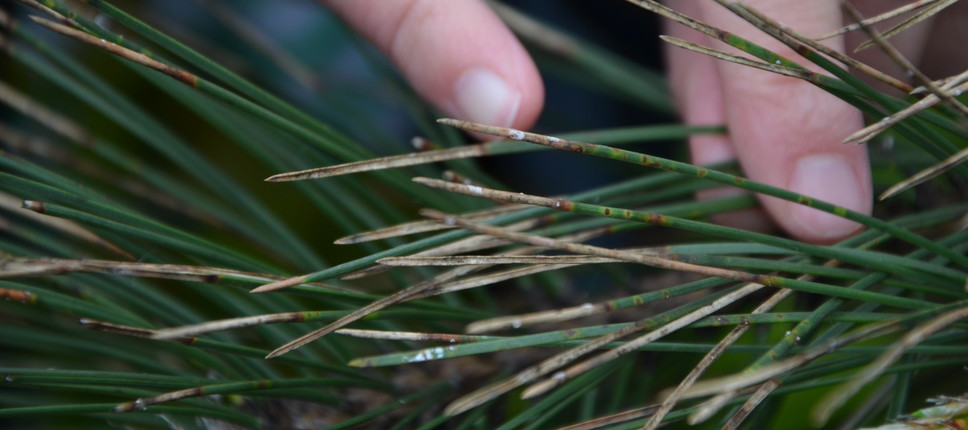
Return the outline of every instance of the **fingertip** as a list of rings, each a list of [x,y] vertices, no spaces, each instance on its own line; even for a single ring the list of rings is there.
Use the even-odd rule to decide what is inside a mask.
[[[447,48],[461,48],[458,53],[441,54],[447,61],[439,65],[439,77],[433,74],[415,75],[408,78],[422,94],[446,114],[462,119],[497,126],[529,129],[536,121],[543,107],[544,97],[544,87],[536,66],[527,51],[500,21],[494,16],[487,40],[481,42],[476,50],[468,51],[465,46],[453,45]],[[423,83],[423,81],[441,79],[451,82],[448,89]]]
[[[807,197],[807,201],[818,199],[858,213],[869,215],[872,210],[872,192],[869,178],[870,174],[865,158],[859,162],[856,158],[837,153],[809,154],[796,161],[791,173],[789,185],[790,190]],[[777,213],[775,217],[791,235],[802,240],[815,243],[832,243],[845,238],[859,231],[863,226],[843,217],[820,211],[805,205],[791,202],[783,202],[781,206],[772,208]]]
[[[534,94],[535,85],[541,88],[539,79],[536,84],[522,84],[509,77],[500,75],[491,68],[481,67],[473,67],[460,74],[454,83],[450,101],[443,106],[453,116],[475,122],[504,127],[529,128],[535,121],[542,107],[543,91]]]
[[[415,0],[390,2],[367,0],[328,0],[329,5],[390,58],[404,77],[419,94],[447,116],[494,125],[528,129],[534,124],[543,106],[544,88],[536,66],[527,51],[487,5],[481,1],[440,2]]]

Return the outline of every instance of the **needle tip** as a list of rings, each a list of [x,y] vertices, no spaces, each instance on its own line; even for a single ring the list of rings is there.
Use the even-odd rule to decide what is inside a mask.
[[[250,290],[250,293],[257,294],[276,290],[298,285],[304,283],[306,276],[298,276],[291,278],[282,280],[266,284],[265,284],[254,289]]]

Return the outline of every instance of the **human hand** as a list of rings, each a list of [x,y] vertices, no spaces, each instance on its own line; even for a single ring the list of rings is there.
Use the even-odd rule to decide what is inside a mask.
[[[806,82],[724,62],[676,48],[669,51],[670,84],[686,124],[728,124],[729,136],[698,136],[689,140],[694,164],[705,164],[737,158],[751,179],[821,199],[869,215],[872,205],[870,172],[865,147],[840,144],[843,138],[861,127],[861,115],[854,108]],[[449,116],[488,124],[525,129],[534,124],[543,104],[543,85],[533,62],[518,41],[485,4],[475,0],[433,2],[420,0],[382,2],[377,6],[367,0],[325,0],[327,4],[389,56],[412,86],[426,99]],[[858,224],[790,202],[764,197],[761,202],[772,219],[793,236],[809,242],[834,242],[860,229]],[[841,26],[842,18],[837,0],[747,0],[751,6],[805,34],[822,34]],[[789,49],[713,2],[691,0],[668,3],[686,14],[738,34],[788,58],[798,59]],[[706,36],[673,24],[667,29],[672,35],[707,46],[717,44]],[[830,46],[843,51],[841,38],[827,40]],[[919,43],[907,43],[901,51],[911,51]]]
[[[693,136],[689,143],[694,164],[706,164],[737,158],[750,179],[804,194],[866,214],[871,213],[872,197],[869,165],[865,146],[841,145],[841,139],[862,127],[862,116],[854,108],[806,82],[715,59],[675,48],[668,55],[669,81],[685,122],[691,124],[725,123],[729,130],[728,135]],[[831,242],[848,236],[859,228],[858,224],[798,204],[769,197],[761,197],[762,204],[773,220],[793,236],[811,242]],[[842,22],[838,1],[759,0],[747,2],[754,8],[804,34],[823,34],[840,27]],[[753,27],[721,6],[711,1],[669,2],[680,11],[701,21],[737,34],[790,59],[798,58],[789,48]],[[704,35],[673,23],[666,30],[673,35],[705,46],[726,46]],[[843,51],[843,39],[837,38],[827,40],[828,46]]]

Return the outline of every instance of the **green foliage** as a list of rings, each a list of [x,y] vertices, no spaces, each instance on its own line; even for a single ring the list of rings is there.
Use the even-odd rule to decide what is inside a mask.
[[[933,394],[964,390],[964,362],[968,233],[958,226],[968,208],[962,201],[964,167],[884,203],[873,218],[739,177],[733,165],[699,167],[642,153],[643,141],[679,141],[692,134],[723,132],[719,126],[652,125],[588,131],[562,130],[556,137],[491,127],[474,129],[546,146],[506,141],[472,145],[425,107],[373,53],[323,10],[312,8],[314,36],[326,41],[324,62],[312,63],[275,40],[243,37],[244,13],[287,8],[272,2],[251,2],[230,11],[212,4],[198,12],[227,24],[222,31],[189,31],[143,11],[130,13],[100,0],[77,6],[47,1],[56,18],[42,27],[27,18],[28,2],[5,11],[0,101],[9,108],[0,132],[0,337],[0,427],[7,428],[219,428],[217,422],[248,428],[545,428],[587,421],[588,428],[639,428],[656,413],[667,392],[696,368],[722,379],[696,383],[663,417],[677,425],[704,407],[698,400],[719,394],[724,402],[705,426],[719,426],[752,412],[745,425],[757,428],[803,428],[821,399],[852,397],[827,425],[879,425]],[[823,246],[712,224],[710,216],[756,206],[751,196],[695,201],[693,194],[720,183],[795,201],[860,222],[869,229],[837,245]],[[517,28],[547,72],[663,115],[671,109],[661,77],[590,43],[575,40],[573,53],[550,51],[533,28]],[[548,146],[635,164],[624,179],[551,198],[521,193],[467,159],[531,152],[540,160],[555,159]],[[961,112],[940,104],[888,129],[894,152],[872,151],[878,189],[963,150],[968,140]],[[806,57],[833,74],[801,76],[872,115],[882,116],[917,105],[918,99],[880,93],[811,50]],[[436,149],[377,160],[377,155],[401,154],[400,131],[418,130]],[[805,74],[803,67],[736,37],[726,41],[752,55]],[[314,181],[265,182],[272,175],[305,170]],[[410,178],[439,176],[443,168],[478,185]],[[860,394],[837,390],[868,384]],[[185,30],[184,43],[165,34]],[[319,67],[323,78],[304,72]]]

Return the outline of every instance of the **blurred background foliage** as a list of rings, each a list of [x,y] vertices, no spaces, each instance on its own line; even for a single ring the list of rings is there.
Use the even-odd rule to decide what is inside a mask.
[[[261,279],[225,274],[199,282],[92,274],[11,277],[0,282],[0,357],[6,382],[0,385],[0,428],[319,428],[329,426],[387,428],[549,428],[653,403],[659,391],[675,384],[699,356],[733,327],[712,325],[674,333],[649,352],[632,354],[577,378],[549,396],[526,402],[513,395],[453,418],[440,415],[441,407],[457,396],[507,376],[551,354],[550,348],[511,349],[490,355],[374,369],[347,367],[353,358],[420,348],[424,343],[328,336],[288,355],[268,361],[262,358],[273,348],[383,296],[437,273],[429,269],[396,270],[358,281],[336,281],[254,296],[248,290],[271,280],[324,270],[408,243],[399,238],[348,246],[331,245],[337,238],[418,218],[419,207],[459,212],[489,207],[480,200],[429,190],[409,182],[409,176],[440,176],[440,166],[408,167],[395,172],[283,184],[263,182],[271,174],[412,151],[411,137],[424,136],[443,149],[468,143],[466,136],[433,122],[439,115],[421,102],[379,54],[314,1],[119,1],[113,4],[305,113],[301,118],[262,95],[250,93],[127,25],[103,2],[52,2],[144,48],[265,108],[253,110],[211,92],[197,90],[31,23],[27,8],[9,1],[0,5],[10,20],[4,27],[0,82],[57,114],[25,113],[6,91],[2,105],[0,251],[9,256],[112,260],[206,266],[260,273]],[[534,130],[541,133],[607,132],[677,121],[662,77],[658,18],[624,2],[544,1],[515,1],[511,6],[583,42],[582,49],[565,56],[524,40],[539,64],[547,89],[546,109]],[[696,277],[625,264],[546,272],[490,287],[395,305],[355,324],[354,328],[460,333],[464,324],[487,317],[572,306],[686,284]],[[441,164],[475,180],[504,189],[544,195],[577,193],[642,176],[642,168],[563,152],[545,151]],[[872,385],[851,404],[863,414],[844,422],[875,423],[904,410],[906,400],[962,391],[965,379],[955,354],[964,352],[964,327],[945,332],[932,366],[918,367],[919,355],[905,358],[921,374],[905,373],[885,385]],[[150,330],[261,314],[312,310],[311,323],[266,325],[199,336],[186,344],[127,336],[78,324],[79,318]],[[877,185],[881,190],[931,162],[929,157],[892,134],[871,144]],[[958,204],[963,197],[963,178],[949,174],[878,208],[891,217]],[[830,388],[801,386],[794,394],[760,408],[746,424],[751,428],[807,428],[802,405],[816,403]],[[711,376],[735,373],[759,356],[797,322],[782,320],[758,326],[707,373]],[[587,326],[632,321],[668,310],[686,309],[713,289],[581,321]],[[700,234],[654,229],[643,235],[635,230],[591,242],[609,246],[645,246],[710,240]],[[686,160],[682,139],[649,139],[643,133],[609,139],[630,149]],[[172,391],[201,386],[209,395],[115,413],[116,405]],[[700,181],[684,179],[679,189],[664,182],[668,197],[632,205],[687,204]],[[777,307],[777,313],[811,310],[830,298],[801,294]],[[44,202],[47,215],[72,221],[68,231],[18,207],[23,199]],[[852,360],[856,368],[891,342],[879,339],[857,346],[871,348]],[[72,135],[56,132],[44,119],[63,117],[81,129]],[[945,300],[965,299],[948,278]],[[725,209],[714,204],[696,209],[699,217]],[[730,313],[746,314],[754,305],[740,302]],[[320,138],[309,142],[285,121]],[[823,378],[852,370],[832,365]],[[951,214],[937,222],[946,233]],[[896,252],[909,252],[910,246],[893,244]],[[98,235],[93,242],[75,227]],[[923,300],[934,292],[912,294]]]

